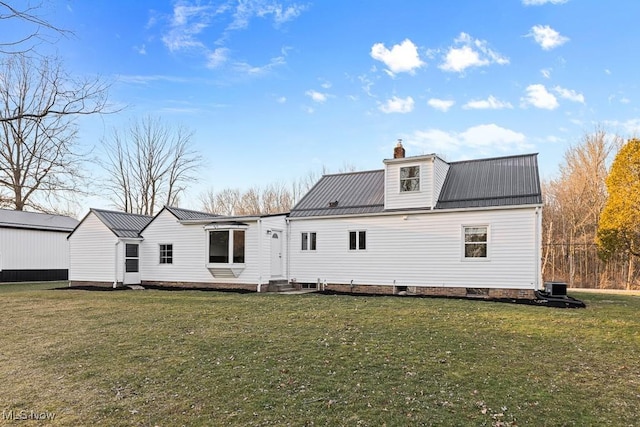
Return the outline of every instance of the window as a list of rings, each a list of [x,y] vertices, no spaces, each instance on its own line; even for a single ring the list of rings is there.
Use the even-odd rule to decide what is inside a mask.
[[[400,192],[411,192],[420,190],[420,166],[410,166],[408,167],[400,167]]]
[[[173,258],[173,249],[172,244],[160,244],[159,247],[159,263],[162,264],[172,264]]]
[[[466,226],[464,229],[464,258],[488,258],[488,226]]]
[[[303,232],[301,235],[301,250],[304,251],[315,251],[316,249],[316,232]]]
[[[349,250],[366,250],[366,231],[349,231]]]
[[[231,263],[245,263],[245,230],[217,230],[209,231],[209,263],[222,263],[226,264]]]
[[[125,273],[135,273],[139,272],[139,263],[138,244],[125,244]]]

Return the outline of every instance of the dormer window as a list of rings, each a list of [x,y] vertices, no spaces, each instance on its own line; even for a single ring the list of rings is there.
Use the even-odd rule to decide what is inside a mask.
[[[415,192],[420,190],[420,166],[410,166],[406,167],[400,167],[400,192]]]

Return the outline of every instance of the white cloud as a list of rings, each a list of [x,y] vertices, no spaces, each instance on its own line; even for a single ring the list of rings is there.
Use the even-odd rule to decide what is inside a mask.
[[[552,69],[550,68],[546,68],[541,70],[540,71],[543,77],[549,79],[551,76]]]
[[[212,52],[207,55],[207,67],[212,69],[218,67],[227,62],[229,49],[225,48],[217,48]]]
[[[463,107],[465,109],[506,109],[504,108],[510,109],[514,107],[508,102],[504,102],[499,100],[491,95],[485,100],[472,100],[466,103]]]
[[[248,75],[252,76],[256,76],[263,75],[270,71],[274,68],[284,65],[286,63],[284,57],[280,56],[278,57],[270,58],[270,62],[262,66],[253,66],[245,62],[238,62],[234,63],[234,69],[238,72]]]
[[[573,90],[563,88],[559,86],[555,86],[553,89],[561,98],[576,102],[583,103],[586,101],[583,95]]]
[[[531,105],[537,108],[553,110],[559,106],[556,97],[552,93],[548,92],[545,86],[540,84],[534,84],[528,86],[526,89],[527,95],[521,99],[523,106]]]
[[[411,74],[415,73],[416,70],[425,64],[420,58],[416,47],[411,40],[405,39],[401,44],[393,45],[389,50],[381,43],[377,43],[372,46],[370,53],[371,57],[384,63],[392,74],[394,73],[407,72]]]
[[[559,46],[569,41],[569,38],[561,35],[557,31],[553,29],[549,26],[536,25],[531,28],[531,33],[528,34],[528,36],[532,36],[537,44],[538,43],[541,46],[543,50],[550,50]]]
[[[239,30],[248,28],[251,19],[255,17],[263,18],[268,17],[272,17],[275,26],[277,27],[300,16],[306,9],[306,5],[294,4],[289,6],[285,6],[277,1],[263,0],[246,0],[244,1],[239,1],[233,13],[233,22],[228,26],[227,30]]]
[[[556,4],[560,4],[565,3],[569,0],[522,0],[523,5],[530,6],[531,6],[543,5],[547,3]]]
[[[463,32],[453,41],[457,47],[450,47],[445,56],[443,63],[438,66],[441,70],[452,72],[462,72],[470,67],[475,67],[486,66],[495,63],[495,64],[504,65],[509,63],[509,59],[490,49],[487,42],[483,40],[474,39],[469,35]]]
[[[309,90],[304,93],[308,96],[315,102],[319,103],[323,103],[327,100],[328,96],[327,94],[323,93],[313,90]]]
[[[462,153],[467,157],[471,154],[487,155],[496,153],[500,154],[509,153],[531,149],[531,144],[526,143],[526,138],[524,134],[491,123],[473,126],[461,132],[432,129],[417,131],[405,138],[405,142],[409,145],[420,147],[426,152],[447,153],[451,154]]]
[[[610,75],[611,75],[611,71],[608,69],[606,69],[604,70],[605,74]]]
[[[447,112],[455,103],[455,101],[451,100],[446,100],[434,98],[432,98],[428,100],[428,105],[434,108],[443,112]]]
[[[134,50],[138,53],[142,55],[146,55],[147,51],[146,50],[146,46],[147,45],[143,44],[140,46],[134,46]]]
[[[172,52],[186,49],[199,48],[204,48],[203,43],[198,40],[196,36],[209,26],[209,24],[215,12],[211,6],[199,6],[191,5],[187,2],[179,2],[174,5],[173,14],[170,20],[170,30],[162,38],[163,43]]]
[[[276,102],[281,103],[279,104],[283,104],[286,103],[287,99],[285,96],[281,96],[276,99]]]
[[[414,99],[410,96],[405,99],[394,96],[383,104],[380,105],[379,108],[382,112],[389,114],[390,113],[408,113],[413,111],[414,105]]]

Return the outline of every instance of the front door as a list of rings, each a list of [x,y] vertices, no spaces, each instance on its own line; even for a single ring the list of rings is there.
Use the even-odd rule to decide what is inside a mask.
[[[271,277],[278,277],[282,276],[282,233],[279,231],[272,231],[271,236]]]
[[[125,243],[125,271],[123,284],[125,285],[140,284],[139,261],[139,244],[135,243]]]

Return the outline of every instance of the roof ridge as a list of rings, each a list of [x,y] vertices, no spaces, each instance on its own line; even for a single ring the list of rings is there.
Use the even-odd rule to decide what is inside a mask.
[[[126,215],[131,216],[136,216],[148,218],[153,218],[153,216],[151,215],[141,214],[131,213],[113,210],[104,209],[96,208],[90,208],[90,211],[98,212],[103,213],[109,213]]]
[[[478,162],[493,160],[497,160],[513,158],[524,157],[529,157],[536,156],[540,153],[529,153],[527,154],[520,154],[503,156],[483,158],[479,159],[475,159],[463,160],[448,162],[450,165],[453,164],[467,163]]]
[[[337,176],[352,175],[369,173],[380,172],[384,172],[384,169],[372,169],[374,170],[357,171],[343,172],[326,174],[322,175],[323,177],[328,176]]]
[[[189,209],[180,207],[165,205],[165,207],[169,210],[179,210],[189,212],[202,214],[216,216],[221,216],[218,214],[216,214],[204,211]]]

